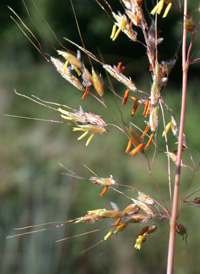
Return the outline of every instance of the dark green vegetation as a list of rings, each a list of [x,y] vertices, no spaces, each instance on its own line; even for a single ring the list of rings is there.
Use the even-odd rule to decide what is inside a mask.
[[[1,119],[0,174],[0,234],[0,268],[5,274],[19,273],[131,273],[134,268],[134,273],[165,273],[168,238],[168,224],[163,222],[156,233],[149,238],[140,251],[134,250],[134,243],[140,229],[140,225],[130,227],[115,239],[114,237],[85,253],[79,253],[101,240],[108,230],[58,243],[53,241],[98,228],[105,227],[110,224],[101,222],[93,225],[81,224],[74,226],[67,226],[33,235],[7,240],[5,236],[13,234],[13,228],[53,221],[62,221],[83,215],[89,210],[99,208],[110,208],[110,201],[116,203],[120,208],[124,208],[128,201],[124,198],[109,190],[102,199],[99,195],[102,189],[87,182],[76,180],[61,174],[64,170],[58,165],[60,163],[84,177],[88,178],[92,175],[83,167],[84,163],[100,176],[108,176],[112,174],[118,183],[125,183],[139,188],[157,198],[155,189],[137,155],[135,158],[125,155],[126,139],[116,131],[102,136],[95,136],[88,148],[85,147],[85,140],[77,141],[78,134],[74,133],[70,127],[53,123],[35,121],[5,117],[3,114],[11,114],[39,118],[60,120],[58,114],[14,94],[14,87],[18,92],[28,95],[33,94],[48,101],[63,103],[77,109],[81,105],[85,111],[93,111],[98,114],[102,114],[105,120],[110,119],[109,114],[89,96],[85,102],[80,99],[82,94],[67,83],[36,51],[9,17],[10,13],[6,6],[8,4],[22,16],[32,29],[31,24],[20,1],[16,4],[5,0],[1,5],[3,10],[1,19],[0,82],[1,97],[0,104]],[[138,58],[142,46],[130,43],[122,33],[114,44],[109,38],[112,25],[104,12],[92,1],[82,1],[75,4],[85,43],[88,49],[96,53],[98,45],[107,63],[115,64],[121,60],[126,66],[127,75],[133,75],[133,79],[141,89],[148,91],[150,79],[145,61],[145,50]],[[188,233],[188,246],[177,234],[177,247],[175,273],[199,273],[199,208],[188,207],[184,206],[181,223],[186,226]],[[200,134],[199,123],[199,65],[194,65],[189,73],[188,96],[185,130],[194,158],[198,163],[200,150],[199,139]],[[37,4],[61,41],[64,35],[80,44],[69,1],[60,1],[59,5],[52,1],[42,1]],[[181,82],[177,76],[182,74],[179,62],[172,73],[164,98],[168,105],[176,111],[176,117],[179,121]],[[178,47],[175,42],[181,33],[181,16],[178,24],[172,11],[170,17],[172,26],[164,36],[163,49],[164,58],[170,58]],[[154,163],[153,172],[167,201],[168,201],[167,166],[167,158],[161,153]],[[30,10],[38,24],[57,48],[59,48],[31,5]],[[182,172],[182,194],[191,177],[189,170]],[[36,31],[37,37],[41,40],[45,51],[56,57],[56,54]],[[106,101],[114,113],[116,109],[112,94]],[[191,191],[198,188],[199,181],[197,172]],[[162,129],[158,133],[158,142],[163,142],[161,135]],[[140,123],[137,113],[132,123]],[[125,89],[121,86],[114,86],[123,93]],[[183,156],[185,164],[191,162]],[[171,134],[172,143],[176,141]],[[171,46],[165,48],[165,43]]]

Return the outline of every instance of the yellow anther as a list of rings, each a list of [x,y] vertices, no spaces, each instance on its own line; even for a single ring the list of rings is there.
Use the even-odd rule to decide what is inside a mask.
[[[159,1],[158,6],[159,4],[158,8],[157,13],[160,14],[163,8],[164,4],[164,0],[160,0],[162,1]]]
[[[105,235],[104,240],[107,240],[113,233],[115,229],[115,227],[114,227]]]
[[[114,23],[110,37],[113,41],[113,36],[114,38],[116,31],[117,27]]]
[[[90,131],[87,131],[83,133],[77,140],[80,140],[84,138],[89,132]]]
[[[88,139],[86,143],[86,145],[87,147],[94,136],[94,133],[92,133]],[[86,135],[85,134],[85,136],[86,136]]]
[[[76,67],[74,67],[74,69],[78,75],[79,76],[81,76],[81,71]]]
[[[118,24],[119,27],[117,31],[116,32],[117,27],[118,26],[114,24],[110,38],[113,40],[111,41],[115,41],[119,35],[119,34],[121,31],[122,30],[125,28],[126,18],[125,16],[121,16],[120,20],[121,19],[119,26]],[[118,19],[117,21],[119,22]]]
[[[163,15],[163,19],[164,18],[168,15],[170,8],[171,10],[172,3],[169,3],[167,6]]]
[[[164,2],[168,2],[168,4],[163,15],[163,19],[164,18],[168,15],[170,8],[171,10],[172,3],[173,2],[169,1],[160,0],[154,8],[152,9],[151,14],[151,15],[155,15],[155,13],[160,14],[163,8],[164,4]]]
[[[119,35],[120,31],[121,33],[121,28],[118,28],[118,29],[115,34],[113,38],[112,37],[112,41],[115,41]]]
[[[67,60],[64,65],[62,75],[64,75],[69,62]]]
[[[173,123],[169,122],[166,126],[165,129],[162,134],[162,137],[165,137],[165,133],[166,135],[171,127],[171,124]]]

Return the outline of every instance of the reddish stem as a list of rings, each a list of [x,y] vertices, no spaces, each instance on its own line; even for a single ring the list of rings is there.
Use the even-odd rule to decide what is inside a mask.
[[[168,257],[167,274],[173,274],[174,258],[175,244],[176,230],[176,226],[177,212],[179,200],[178,198],[179,192],[180,179],[181,165],[182,150],[183,138],[184,123],[185,117],[186,102],[187,86],[187,81],[188,65],[186,58],[186,53],[187,49],[186,46],[187,36],[186,38],[187,33],[185,25],[187,17],[187,0],[184,0],[184,15],[183,22],[184,20],[183,34],[182,55],[182,68],[183,72],[182,73],[182,102],[181,109],[180,126],[178,144],[177,160],[176,169],[174,188],[173,204],[172,209],[172,215],[170,221],[170,232],[169,236]]]

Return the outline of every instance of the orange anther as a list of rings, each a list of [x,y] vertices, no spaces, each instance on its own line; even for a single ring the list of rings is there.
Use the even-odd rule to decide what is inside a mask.
[[[122,62],[118,62],[117,69],[119,72],[120,73],[124,71],[125,67],[124,65],[122,68]]]
[[[135,156],[137,153],[138,152],[143,149],[144,145],[145,144],[141,143],[136,147],[129,153],[131,156]]]
[[[138,100],[139,99],[133,96],[130,96],[130,99],[134,100]]]
[[[118,226],[121,220],[121,218],[117,218],[119,219],[114,223],[114,226]]]
[[[144,111],[143,110],[143,115],[146,117],[149,115],[151,102],[148,100],[147,100],[145,104]]]
[[[128,144],[126,148],[126,151],[124,152],[128,153],[130,150],[133,143],[133,141],[131,137],[128,142]]]
[[[86,97],[89,91],[90,86],[87,86],[83,95],[81,99],[83,99],[83,101]]]
[[[137,0],[138,7],[139,6],[141,6],[143,1],[144,0]]]
[[[141,134],[141,139],[145,139],[144,138],[148,131],[150,127],[150,125],[148,124],[145,129],[142,135]]]
[[[136,99],[134,104],[132,110],[131,116],[133,117],[137,108],[139,104],[138,103],[138,99]]]
[[[104,195],[108,188],[108,186],[106,186],[106,188],[105,186],[103,190],[100,194],[101,197]]]
[[[146,151],[149,147],[153,139],[154,135],[155,134],[151,134],[148,142],[146,146],[145,145],[145,149]]]
[[[124,97],[122,103],[122,105],[125,105],[127,102],[130,90],[128,88],[125,92]]]

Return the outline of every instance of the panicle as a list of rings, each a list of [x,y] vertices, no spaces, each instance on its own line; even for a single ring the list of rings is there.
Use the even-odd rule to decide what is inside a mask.
[[[84,88],[78,79],[78,78],[73,75],[72,76],[71,70],[64,66],[66,65],[58,59],[51,57],[50,59],[52,63],[55,67],[56,69],[63,78],[73,85],[78,89],[82,91],[86,90]]]
[[[86,131],[97,134],[103,134],[108,132],[104,127],[96,125],[88,124],[84,125],[78,125],[78,127],[73,128],[73,131]]]
[[[116,185],[116,184],[115,180],[114,180],[112,175],[111,174],[109,178],[105,178],[91,177],[90,180],[93,181],[94,184],[96,184],[104,186],[109,186]]]
[[[57,53],[65,58],[67,62],[69,62],[74,68],[78,68],[78,69],[82,70],[83,66],[81,61],[76,57],[72,54],[68,52],[59,50],[57,50]],[[79,55],[81,54],[76,54]]]
[[[141,231],[137,239],[136,238],[136,243],[134,247],[139,250],[141,249],[141,244],[146,241],[146,239],[149,235],[150,234],[156,231],[157,229],[157,227],[154,223],[153,225],[149,227],[149,226],[144,227]]]
[[[113,67],[109,65],[105,64],[104,63],[103,67],[106,71],[118,81],[126,86],[129,90],[136,91],[137,91],[137,89],[135,85],[132,81],[131,78],[128,78],[120,72],[118,70],[116,66],[113,66]]]
[[[146,213],[149,215],[154,216],[154,212],[153,211],[147,203],[143,201],[135,199],[132,198],[133,202]]]
[[[86,145],[87,147],[94,136],[94,134],[104,134],[108,132],[104,127],[96,125],[88,124],[84,124],[86,125],[78,125],[78,126],[73,128],[73,131],[81,131],[85,132],[77,139],[79,140],[83,139],[90,131],[91,134],[86,143]]]
[[[129,204],[124,210],[124,212],[134,214],[138,213],[140,209],[135,203],[131,203],[133,204]]]
[[[126,8],[126,13],[130,19],[132,23],[136,26],[141,26],[139,25],[144,24],[144,26],[147,30],[148,28],[148,27],[145,21],[142,8],[142,0],[133,0],[129,1],[125,0],[122,0]]]
[[[81,106],[78,112],[78,110],[74,110],[74,112],[70,112],[65,110],[61,108],[58,108],[58,111],[62,114],[61,117],[65,119],[73,121],[77,126],[77,123],[87,124],[91,124],[101,126],[106,126],[106,124],[105,122],[100,115],[97,115],[92,113],[88,113],[83,111],[82,107]]]
[[[86,215],[79,218],[74,222],[76,223],[94,223],[103,219],[104,218],[98,215],[99,212],[103,212],[107,210],[105,209],[100,209],[96,210],[88,211],[88,215],[87,213]]]
[[[152,216],[148,214],[149,215],[143,214],[135,214],[135,215],[128,217],[127,218],[126,222],[131,223],[145,223],[149,221],[152,217]]]
[[[154,205],[155,203],[153,199],[148,195],[142,192],[138,191],[138,193],[137,200],[138,200],[145,203],[149,205]]]
[[[111,176],[110,174],[110,178],[105,178],[91,177],[90,180],[95,184],[99,185],[104,186],[104,188],[102,192],[101,191],[100,196],[103,196],[108,189],[110,185],[111,186],[116,185],[115,179],[114,181],[112,174]]]
[[[137,38],[137,32],[133,30],[125,14],[122,15],[119,11],[118,14],[112,12],[112,14],[116,22],[113,28],[110,38],[114,41],[116,40],[118,36],[121,31],[125,33],[131,40],[135,41]],[[119,27],[118,28],[117,32],[115,26]]]
[[[122,218],[126,216],[126,213],[122,211],[114,210],[105,210],[107,211],[98,212],[97,215],[104,218]]]
[[[83,83],[84,86],[89,87],[89,86],[94,84],[93,82],[93,78],[91,74],[85,66],[83,65],[82,75]]]

